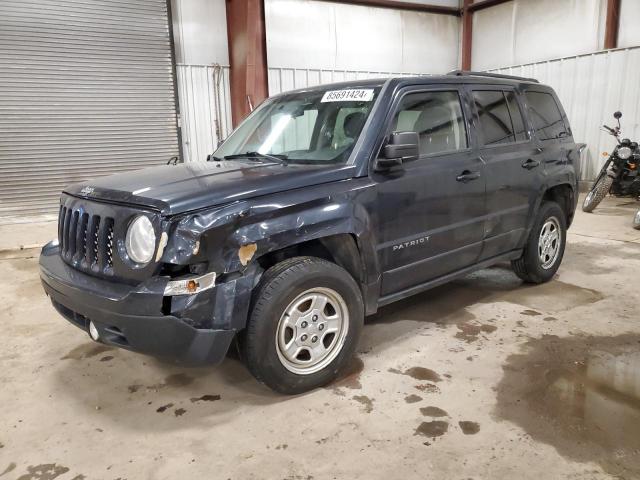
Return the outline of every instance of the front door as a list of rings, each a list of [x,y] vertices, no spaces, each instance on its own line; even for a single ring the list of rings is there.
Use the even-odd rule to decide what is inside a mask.
[[[386,132],[413,131],[420,135],[420,155],[418,159],[389,172],[371,174],[378,190],[371,214],[377,220],[378,254],[382,270],[381,296],[389,295],[427,282],[475,263],[481,251],[485,210],[485,176],[483,163],[470,145],[468,131],[468,116],[461,100],[461,92],[457,87],[448,86],[440,88],[412,88],[399,92]]]

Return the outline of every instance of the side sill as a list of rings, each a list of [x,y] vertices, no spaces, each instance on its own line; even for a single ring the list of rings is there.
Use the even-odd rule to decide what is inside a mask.
[[[478,270],[484,269],[492,265],[500,262],[513,260],[519,258],[522,254],[522,249],[518,249],[488,259],[481,262],[443,276],[398,292],[384,296],[379,298],[378,303],[378,307],[384,306],[399,300],[403,299],[449,282],[457,278],[465,276]]]

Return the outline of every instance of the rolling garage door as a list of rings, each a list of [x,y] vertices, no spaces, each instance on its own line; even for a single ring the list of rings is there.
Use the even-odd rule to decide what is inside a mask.
[[[1,0],[0,5],[0,217],[58,212],[58,194],[65,185],[103,175],[165,163],[179,152],[172,53],[166,0]]]

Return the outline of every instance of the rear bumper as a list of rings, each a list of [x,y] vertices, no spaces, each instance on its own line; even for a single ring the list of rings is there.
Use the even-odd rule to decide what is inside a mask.
[[[100,333],[100,339],[103,343],[191,365],[216,364],[223,360],[237,330],[245,325],[248,300],[236,297],[236,293],[250,296],[250,290],[242,289],[243,282],[236,281],[221,285],[197,295],[171,298],[170,306],[163,295],[167,279],[156,278],[137,286],[128,285],[96,278],[75,270],[61,260],[58,247],[46,245],[40,257],[40,275],[43,287],[58,312],[70,322],[86,331],[91,320]]]

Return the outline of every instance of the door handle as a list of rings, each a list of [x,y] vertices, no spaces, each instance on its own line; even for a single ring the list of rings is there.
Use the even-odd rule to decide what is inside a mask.
[[[527,169],[530,170],[539,166],[540,164],[540,162],[532,159],[529,159],[523,163],[522,166],[522,167]]]
[[[468,170],[466,170],[456,177],[456,181],[466,183],[480,178],[480,173],[476,171],[477,172],[472,172]]]

